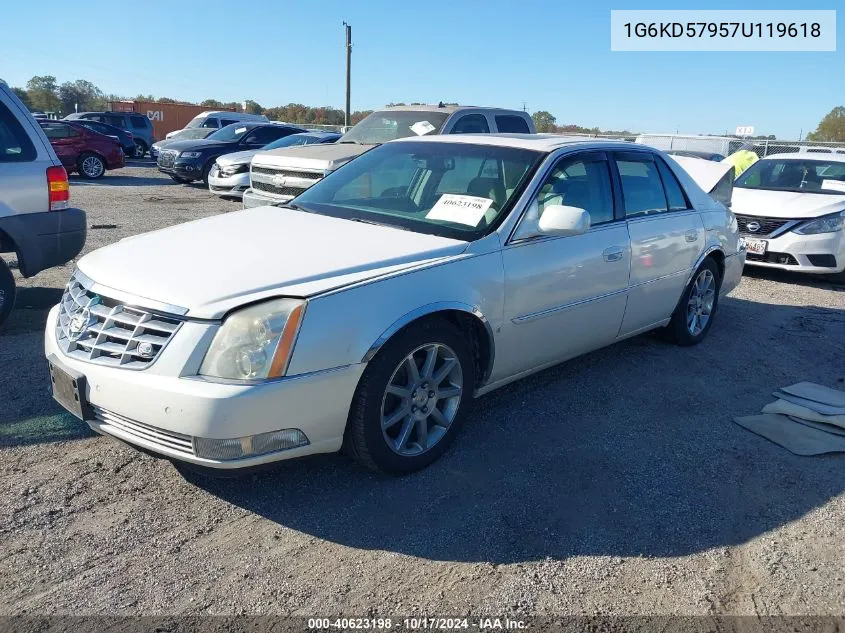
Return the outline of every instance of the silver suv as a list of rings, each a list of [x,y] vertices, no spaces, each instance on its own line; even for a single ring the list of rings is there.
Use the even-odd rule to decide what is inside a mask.
[[[86,216],[83,211],[69,207],[69,184],[67,174],[40,126],[4,81],[0,80],[0,253],[16,253],[19,272],[25,277],[30,277],[47,268],[66,263],[80,252],[86,240]],[[15,280],[5,260],[0,256],[0,325],[8,318],[15,301]]]

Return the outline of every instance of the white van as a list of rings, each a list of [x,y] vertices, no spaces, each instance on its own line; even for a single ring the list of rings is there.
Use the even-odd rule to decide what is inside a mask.
[[[184,129],[195,128],[209,128],[218,129],[234,123],[247,121],[252,122],[257,121],[266,122],[270,120],[264,115],[251,114],[228,111],[208,111],[200,113],[196,116],[186,125]],[[176,130],[166,134],[165,138],[169,138],[181,130]]]

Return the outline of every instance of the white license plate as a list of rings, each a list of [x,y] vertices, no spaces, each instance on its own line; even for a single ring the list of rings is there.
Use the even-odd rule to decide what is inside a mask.
[[[747,252],[757,255],[764,255],[767,250],[767,240],[758,239],[754,239],[744,238],[745,244],[746,244]]]

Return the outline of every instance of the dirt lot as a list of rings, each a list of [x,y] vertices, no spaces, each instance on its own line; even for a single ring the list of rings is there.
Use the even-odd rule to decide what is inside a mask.
[[[544,372],[482,398],[451,452],[425,472],[399,479],[378,477],[335,455],[286,463],[270,473],[233,480],[185,480],[172,465],[90,432],[52,402],[41,348],[46,311],[57,301],[73,266],[69,265],[21,282],[16,313],[0,333],[0,614],[288,614],[307,615],[426,614],[845,614],[845,456],[798,458],[731,423],[734,415],[758,412],[776,387],[807,379],[845,390],[845,288],[785,275],[754,273],[723,303],[714,328],[704,345],[682,350],[645,335]],[[135,163],[95,184],[73,180],[72,201],[89,213],[88,251],[136,233],[240,208],[199,188],[173,184],[144,163]]]

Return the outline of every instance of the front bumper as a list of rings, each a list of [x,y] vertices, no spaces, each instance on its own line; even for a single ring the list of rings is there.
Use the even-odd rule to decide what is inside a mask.
[[[229,176],[221,174],[216,165],[211,170],[209,174],[209,189],[212,193],[222,196],[242,197],[244,192],[249,188],[249,170]]]
[[[293,196],[274,196],[261,193],[251,188],[249,188],[244,191],[242,198],[244,208],[251,208],[278,204],[286,202],[293,199]]]
[[[198,180],[202,178],[203,163],[200,161],[195,161],[191,160],[185,161],[176,160],[171,166],[163,166],[157,162],[158,169],[163,173],[170,175],[174,175],[187,180]]]
[[[749,253],[747,257],[747,264],[749,265],[816,274],[830,274],[845,271],[845,231],[841,231],[811,235],[801,235],[790,231],[773,238],[760,237],[767,241],[766,254],[762,256]],[[745,236],[750,239],[757,239],[750,236]]]
[[[10,236],[15,245],[19,261],[19,270],[24,277],[30,277],[48,268],[66,263],[75,257],[82,249],[85,243],[87,232],[86,215],[84,211],[74,208],[57,211],[13,215],[0,218],[0,229]]]
[[[340,449],[350,404],[365,364],[359,364],[252,385],[212,382],[198,377],[189,369],[198,362],[197,350],[207,343],[217,325],[186,321],[154,365],[145,370],[137,371],[77,360],[64,354],[56,342],[55,329],[58,307],[54,307],[48,315],[45,337],[45,355],[54,355],[62,365],[85,376],[85,397],[97,414],[87,423],[96,431],[113,436],[145,450],[172,459],[212,468],[237,469],[318,453],[334,452]],[[304,446],[236,460],[216,460],[199,457],[193,447],[193,438],[225,439],[255,435],[282,429],[300,429],[311,443]]]

